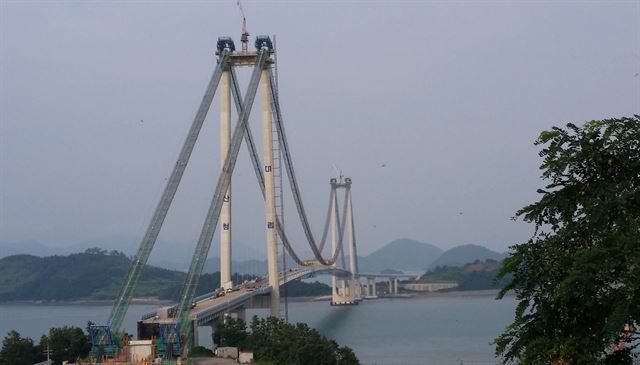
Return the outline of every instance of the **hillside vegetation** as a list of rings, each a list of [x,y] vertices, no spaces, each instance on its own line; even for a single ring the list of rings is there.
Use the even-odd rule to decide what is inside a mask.
[[[438,267],[424,274],[419,280],[419,282],[427,282],[431,283],[444,282],[457,282],[459,286],[453,290],[481,290],[502,288],[508,282],[509,278],[504,278],[498,282],[494,281],[500,268],[501,262],[489,259],[484,261],[477,260],[473,263],[469,263],[461,267],[452,267],[444,266]]]
[[[61,256],[38,257],[26,255],[16,255],[0,259],[0,301],[20,300],[78,300],[82,299],[103,300],[115,298],[130,266],[130,259],[118,251],[107,252],[97,249],[89,249],[83,253]],[[175,290],[185,279],[185,273],[147,266],[144,270],[135,293],[136,297],[167,299],[175,299],[179,294]],[[214,278],[200,280],[206,286]]]
[[[94,248],[81,253],[64,256],[39,257],[28,255],[15,255],[0,259],[0,301],[40,300],[47,301],[99,300],[110,300],[116,297],[130,265],[130,258],[118,251],[109,252]],[[169,270],[151,266],[145,266],[134,296],[138,298],[150,298],[172,300],[177,300],[186,277],[184,272]],[[212,291],[220,286],[220,273],[202,274],[197,291],[197,295]],[[314,284],[299,283],[293,285],[290,295],[311,295],[323,289]],[[241,277],[235,274],[233,278],[236,283],[242,281]]]

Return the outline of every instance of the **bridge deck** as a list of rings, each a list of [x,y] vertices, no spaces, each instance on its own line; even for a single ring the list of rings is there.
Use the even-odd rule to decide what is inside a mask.
[[[254,284],[238,286],[236,291],[227,293],[223,296],[216,296],[217,292],[208,293],[195,298],[195,306],[190,309],[189,313],[189,317],[194,320],[198,325],[202,325],[210,323],[224,314],[234,310],[245,305],[255,297],[269,294],[271,288],[266,279]],[[312,266],[294,268],[280,273],[280,286],[295,280],[318,274],[325,273],[347,278],[351,273],[344,269],[328,267],[320,265],[314,265]],[[157,312],[152,312],[144,315],[142,319],[143,323],[159,323],[174,322],[175,318],[161,318],[157,316]],[[382,278],[415,277],[415,275],[403,274],[358,274],[357,277],[378,277]]]

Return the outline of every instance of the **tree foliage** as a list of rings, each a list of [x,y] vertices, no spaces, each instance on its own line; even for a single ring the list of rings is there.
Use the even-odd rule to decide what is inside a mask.
[[[81,328],[64,326],[65,327],[55,327],[50,329],[48,335],[43,335],[40,341],[40,347],[44,349],[48,345],[52,352],[51,359],[56,363],[61,363],[64,361],[75,363],[77,359],[81,359],[87,357],[90,351],[91,347],[88,337]]]
[[[259,319],[254,316],[248,332],[245,322],[240,319],[229,319],[225,322],[219,322],[216,326],[214,336],[218,336],[215,341],[223,346],[235,346],[245,349],[253,350],[255,359],[260,363],[267,363],[277,365],[360,365],[359,361],[353,351],[347,347],[339,347],[337,343],[323,336],[316,330],[303,323],[289,324],[273,316],[266,319]]]
[[[31,365],[43,360],[43,356],[39,347],[35,345],[32,339],[23,337],[16,331],[10,331],[3,341],[3,345],[0,351],[0,365]]]
[[[190,350],[189,355],[189,357],[212,357],[213,355],[213,351],[205,347],[201,346],[195,346],[194,348]]]
[[[506,362],[516,361],[522,364],[622,364],[630,362],[631,350],[638,345],[640,312],[640,116],[588,122],[581,127],[571,124],[543,132],[535,143],[542,146],[542,178],[548,182],[547,188],[538,190],[541,197],[538,201],[519,210],[515,216],[535,224],[535,235],[527,242],[511,246],[511,256],[504,260],[499,276],[513,275],[509,283],[499,294],[499,299],[513,289],[519,301],[514,320],[496,340],[496,352]],[[630,331],[624,332],[625,323]]]
[[[217,321],[215,324],[214,332],[213,336],[214,342],[220,346],[227,347],[237,347],[242,349],[247,347],[247,340],[248,336],[246,323],[243,319],[228,318],[224,321]]]

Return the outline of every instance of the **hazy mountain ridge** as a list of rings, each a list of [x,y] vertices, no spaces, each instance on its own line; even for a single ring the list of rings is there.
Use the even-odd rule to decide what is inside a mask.
[[[41,257],[59,255],[64,256],[83,252],[90,248],[98,247],[110,251],[114,250],[122,252],[128,256],[132,256],[137,252],[140,242],[140,238],[120,235],[111,235],[105,237],[87,240],[66,246],[53,246],[34,240],[27,240],[15,242],[0,241],[0,259],[4,257],[23,254]],[[186,242],[159,240],[155,244],[148,264],[172,270],[187,271],[195,248],[195,242]],[[234,259],[239,262],[251,260],[260,260],[265,254],[261,248],[235,241],[234,246]],[[219,251],[219,245],[214,245],[210,253],[210,257],[216,256]]]
[[[445,251],[434,245],[411,239],[404,238],[395,240],[368,255],[358,257],[359,272],[381,272],[385,270],[396,270],[406,272],[424,271],[439,266],[462,266],[473,261],[490,259],[499,261],[504,258],[504,254],[493,251],[483,246],[470,244],[458,246]],[[12,243],[8,242],[0,242],[0,258],[18,254],[26,254],[41,257],[57,255],[68,255],[82,252],[91,247],[100,247],[105,249],[120,251],[131,257],[137,249],[137,240],[126,237],[112,236],[114,237],[88,241],[66,247],[54,248],[33,240]],[[186,272],[189,266],[192,250],[188,249],[189,245],[172,242],[158,241],[148,264],[165,269]],[[235,243],[234,258],[232,262],[233,271],[242,274],[264,274],[267,270],[265,254],[258,249],[253,249],[241,243]],[[214,273],[220,270],[220,260],[214,248],[205,264],[203,273]],[[175,250],[180,251],[180,255],[175,254]],[[294,262],[289,261],[292,267]],[[349,262],[346,256],[345,262]]]
[[[366,256],[358,257],[359,272],[380,272],[387,269],[406,271],[423,271],[434,261],[440,256],[443,250],[434,245],[407,238],[404,238],[395,240]]]

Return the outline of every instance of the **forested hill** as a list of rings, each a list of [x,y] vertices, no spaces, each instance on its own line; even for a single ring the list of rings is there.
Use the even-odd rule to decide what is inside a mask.
[[[115,299],[130,265],[130,258],[118,251],[109,252],[94,248],[81,253],[64,256],[39,257],[28,255],[15,255],[0,259],[0,301],[40,300],[45,301],[102,300]],[[145,266],[134,296],[140,298],[177,300],[186,277],[186,273],[164,269],[152,266]],[[290,291],[289,296],[303,296],[324,294],[328,289],[311,283],[294,283]],[[196,295],[212,291],[219,287],[220,272],[210,274],[202,274]],[[243,281],[238,275],[234,274],[233,278],[236,283]]]
[[[488,259],[484,261],[477,260],[473,263],[469,263],[461,267],[457,267],[441,266],[431,270],[423,275],[419,281],[422,282],[458,282],[458,287],[454,290],[478,290],[502,288],[510,279],[510,276],[506,277],[499,282],[495,282],[495,278],[501,266],[500,262],[495,260]]]
[[[115,298],[118,292],[130,265],[130,259],[120,252],[114,251],[110,253],[97,249],[89,249],[83,253],[61,256],[38,257],[27,255],[18,255],[6,257],[0,260],[0,300],[4,301],[19,300],[72,300],[89,299],[102,300]],[[150,297],[162,299],[172,299],[176,297],[175,288],[184,281],[185,273],[167,270],[151,266],[147,266],[144,270],[139,284],[135,294],[136,297]],[[201,280],[205,283],[212,280]]]

